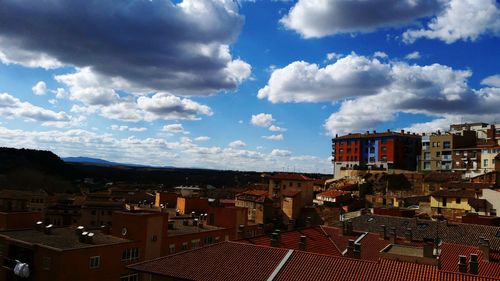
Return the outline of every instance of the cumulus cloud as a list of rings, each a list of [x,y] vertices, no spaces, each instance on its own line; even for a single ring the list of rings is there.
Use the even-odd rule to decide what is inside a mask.
[[[335,100],[355,96],[370,95],[375,93],[381,88],[390,83],[390,66],[381,62],[375,58],[372,59],[354,54],[351,54],[339,60],[322,68],[316,64],[309,63],[304,61],[296,61],[280,69],[275,70],[271,75],[267,85],[258,91],[258,98],[262,99],[267,98],[271,103],[286,102],[319,102]]]
[[[282,132],[287,131],[287,128],[280,127],[275,125],[270,125],[268,129],[271,131],[276,132]]]
[[[111,130],[120,131],[138,132],[143,132],[147,130],[147,128],[143,127],[131,127],[124,125],[115,125],[115,124],[110,126]]]
[[[122,1],[69,1],[57,0],[46,2],[22,0],[7,0],[2,2],[0,34],[0,60],[5,63],[18,63],[25,66],[50,68],[59,67],[65,64],[80,68],[91,67],[94,71],[111,79],[122,79],[137,87],[163,91],[167,90],[178,95],[209,95],[221,90],[232,90],[245,79],[250,76],[251,66],[239,58],[232,58],[229,47],[237,38],[244,20],[238,11],[236,2],[219,0],[149,1],[128,0]]]
[[[399,113],[414,114],[424,114],[435,120],[445,118],[456,120],[456,116],[463,116],[463,121],[478,120],[492,120],[500,116],[500,88],[494,86],[496,78],[488,78],[483,84],[490,86],[476,90],[469,86],[468,79],[473,75],[471,70],[457,70],[442,64],[423,65],[411,65],[405,62],[387,59],[387,63],[354,54],[350,55],[322,68],[306,62],[293,62],[289,65],[275,71],[271,76],[267,85],[259,91],[260,98],[266,98],[273,103],[280,102],[339,102],[341,106],[325,122],[324,126],[329,133],[333,135],[372,129],[386,122],[393,121]],[[437,123],[426,124],[429,128]],[[340,81],[339,76],[346,77]],[[344,86],[333,86],[340,83]],[[295,85],[293,81],[301,81]]]
[[[447,4],[445,9],[428,23],[427,28],[421,29],[414,29],[406,31],[403,35],[403,40],[408,43],[412,43],[416,40],[420,38],[439,39],[449,44],[459,40],[468,41],[474,41],[486,34],[491,34],[496,36],[500,35],[500,6],[496,0],[484,0],[480,1],[474,0],[450,0]]]
[[[193,140],[201,142],[208,141],[210,140],[210,137],[206,136],[201,136],[197,137]]]
[[[262,138],[269,140],[283,140],[284,138],[283,134],[274,134],[276,135],[262,136]]]
[[[178,133],[189,134],[189,132],[185,131],[185,130],[182,124],[171,124],[163,126],[162,131],[168,132],[171,133]]]
[[[251,120],[251,124],[255,126],[264,127],[268,127],[272,125],[272,124],[275,120],[272,115],[273,114],[259,113],[261,114],[253,115],[252,114]]]
[[[47,91],[47,87],[45,82],[43,81],[38,81],[32,88],[32,90],[35,95],[45,95]]]
[[[487,77],[481,81],[481,84],[484,85],[493,87],[497,87],[500,88],[500,74],[495,74],[497,75],[494,75]]]
[[[406,59],[413,60],[417,60],[421,58],[419,57],[421,57],[419,52],[417,51],[413,51],[415,52],[410,53],[405,56]]]
[[[271,153],[272,156],[283,157],[291,156],[292,154],[291,152],[287,150],[277,149],[273,149]]]
[[[229,142],[229,147],[234,148],[238,148],[247,146],[246,145],[246,143],[241,140],[236,140],[234,141],[230,143]]]
[[[285,27],[295,31],[305,38],[317,38],[342,33],[365,32],[371,32],[378,28],[406,25],[411,23],[416,19],[432,15],[441,9],[441,0],[381,0],[377,1],[355,0],[351,1],[335,0],[299,0],[280,21]]]
[[[40,122],[44,126],[51,126],[62,127],[70,125],[73,118],[64,112],[57,112],[40,107],[32,104],[28,102],[24,102],[17,98],[7,93],[0,93],[0,115],[9,118],[21,118],[28,121],[36,121]]]
[[[137,103],[139,108],[146,112],[145,120],[168,119],[181,119],[194,120],[199,119],[199,115],[203,115],[210,116],[214,114],[208,106],[200,104],[190,99],[178,97],[167,93],[157,93],[150,97],[143,96],[138,98]]]

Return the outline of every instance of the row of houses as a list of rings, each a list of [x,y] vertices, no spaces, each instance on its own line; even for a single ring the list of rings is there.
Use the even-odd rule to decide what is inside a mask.
[[[500,171],[500,125],[481,123],[473,123],[471,124],[452,124],[448,132],[436,132],[421,135],[404,131],[396,132],[389,131],[383,132],[369,131],[341,136],[336,135],[332,140],[332,160],[334,167],[334,174],[335,178],[347,177],[358,174],[362,171],[371,170],[396,171],[400,170],[409,171],[460,171],[467,177],[475,176],[493,171]]]

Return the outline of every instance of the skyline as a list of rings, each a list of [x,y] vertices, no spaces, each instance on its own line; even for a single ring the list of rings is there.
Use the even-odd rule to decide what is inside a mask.
[[[51,150],[62,157],[77,156],[93,157],[119,162],[149,165],[266,171],[288,171],[331,173],[331,136],[367,130],[404,129],[413,132],[427,132],[446,129],[450,123],[482,121],[500,122],[500,53],[500,4],[494,0],[478,2],[471,0],[385,0],[374,3],[370,1],[197,1],[98,1],[66,2],[54,0],[42,2],[4,0],[0,12],[0,125],[0,145]]]

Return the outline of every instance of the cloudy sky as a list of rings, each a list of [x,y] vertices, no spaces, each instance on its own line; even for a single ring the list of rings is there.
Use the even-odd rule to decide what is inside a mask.
[[[495,0],[307,0],[289,1],[267,0],[242,1],[220,0],[122,0],[118,1],[0,0],[0,146],[21,147],[52,150],[60,156],[84,156],[129,163],[169,166],[268,171],[298,171],[330,173],[331,136],[367,130],[405,129],[418,132],[446,129],[450,123],[471,121],[500,122],[500,2]]]

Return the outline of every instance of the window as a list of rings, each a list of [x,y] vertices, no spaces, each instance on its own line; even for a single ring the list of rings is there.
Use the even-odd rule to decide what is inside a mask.
[[[446,197],[443,197],[442,199],[442,203],[443,207],[446,207],[447,203],[447,201]]]
[[[297,183],[297,187],[301,187],[301,183]]]
[[[174,244],[170,244],[169,247],[169,254],[174,254],[176,250],[176,245]]]
[[[461,202],[461,198],[456,198],[456,204],[460,204]]]
[[[189,249],[188,244],[187,242],[183,242],[182,245],[182,251],[188,250]]]
[[[100,256],[93,256],[91,257],[90,258],[89,267],[92,269],[99,268],[100,266]]]
[[[432,147],[440,147],[440,142],[432,142]]]
[[[122,256],[122,261],[127,262],[139,259],[139,249],[137,248],[131,248],[123,251]]]
[[[386,152],[387,151],[387,147],[385,146],[381,146],[381,150],[382,152]]]
[[[369,162],[373,162],[371,163],[375,162],[375,158],[374,157],[370,157],[369,160]]]
[[[139,280],[138,275],[137,273],[133,273],[135,274],[131,274],[123,276],[120,277],[120,281],[137,281]]]
[[[451,144],[450,141],[443,141],[443,148],[445,149],[449,149],[451,148]]]
[[[424,162],[424,170],[430,170],[431,169],[431,165],[430,162]]]
[[[386,155],[382,155],[381,157],[381,161],[384,162],[388,161],[387,160],[387,156]]]
[[[436,157],[440,157],[441,156],[441,152],[437,151],[439,152],[436,152]]]
[[[213,237],[209,236],[210,237],[204,237],[203,240],[203,245],[209,245],[213,243]]]
[[[42,260],[42,266],[43,270],[50,270],[51,268],[51,258],[49,257],[43,257]]]
[[[484,159],[483,161],[483,165],[484,167],[488,167],[488,159]]]
[[[291,181],[289,184],[290,187],[294,185],[293,184]]]
[[[424,160],[430,160],[430,152],[425,152],[424,155]]]
[[[461,154],[459,153],[461,152],[457,151],[456,150],[455,155],[459,156]]]
[[[191,240],[191,248],[194,249],[199,247],[200,245],[200,239],[193,239],[195,240]]]

